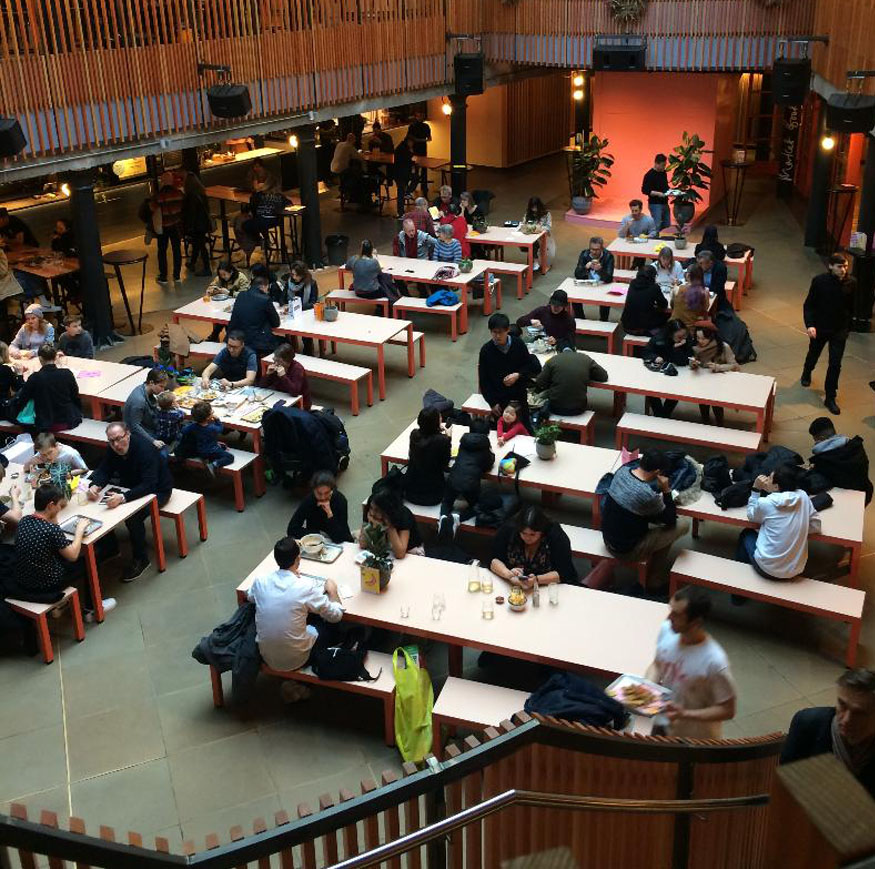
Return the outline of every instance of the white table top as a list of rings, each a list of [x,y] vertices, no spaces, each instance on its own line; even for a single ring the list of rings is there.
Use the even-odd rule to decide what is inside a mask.
[[[75,375],[80,395],[91,398],[98,395],[104,390],[128,378],[146,371],[142,367],[97,359],[87,359],[65,355],[57,360],[57,366],[71,370]],[[30,359],[13,360],[23,365],[25,378],[40,367],[38,358],[34,357]]]
[[[314,337],[318,339],[375,346],[386,343],[408,327],[409,323],[405,321],[344,311],[340,312],[336,321],[332,322],[317,320],[313,310],[303,311],[295,320],[288,316],[282,318],[280,326],[273,331],[279,334],[287,334]]]
[[[494,604],[494,618],[490,621],[482,619],[482,601],[487,595],[467,592],[468,566],[413,554],[395,562],[390,586],[380,596],[360,591],[360,570],[353,560],[359,550],[356,544],[344,544],[344,553],[332,565],[302,560],[301,573],[333,579],[353,589],[355,595],[344,600],[347,618],[465,646],[559,666],[611,673],[643,674],[653,659],[656,637],[668,610],[664,604],[568,585],[560,585],[558,606],[548,604],[546,590],[542,590],[540,607],[514,613],[506,604]],[[277,569],[272,553],[264,558],[237,589],[245,590],[255,578]],[[432,597],[437,591],[444,594],[447,605],[439,621],[432,621]],[[508,594],[508,585],[494,577],[492,597]],[[410,605],[409,619],[400,620],[400,604]]]
[[[233,299],[228,299],[221,301],[205,301],[200,297],[173,311],[175,317],[207,320],[216,323],[227,323],[230,319]]]
[[[532,245],[542,239],[546,231],[542,230],[534,233],[523,233],[519,227],[488,226],[487,231],[483,233],[479,233],[470,229],[466,235],[466,240],[470,242],[490,244],[509,244]]]
[[[625,282],[601,283],[585,283],[573,278],[566,278],[557,288],[565,291],[568,295],[569,301],[584,304],[618,307],[624,307],[630,284]],[[667,288],[661,288],[666,300],[671,304],[671,290]],[[709,293],[709,306],[716,302],[716,294]]]
[[[383,271],[393,277],[403,280],[434,280],[434,275],[439,269],[452,264],[429,260],[422,260],[417,258],[399,257],[388,255],[380,255],[378,259]],[[474,260],[471,272],[460,273],[455,277],[438,281],[440,285],[459,286],[464,286],[481,275],[490,267],[491,263],[485,260]]]
[[[597,483],[605,473],[614,470],[620,459],[620,451],[563,441],[557,444],[557,456],[551,460],[541,460],[536,455],[534,437],[519,435],[502,447],[498,447],[496,431],[492,431],[489,436],[496,459],[492,469],[483,475],[490,480],[505,480],[508,486],[513,486],[512,478],[498,476],[498,464],[504,455],[512,451],[530,459],[531,464],[521,471],[519,479],[520,485],[555,491],[591,496],[595,491]],[[417,426],[414,420],[381,452],[381,458],[398,463],[406,463],[408,459],[410,432]],[[451,430],[454,454],[463,435],[468,431],[466,427],[454,425]]]
[[[694,259],[696,242],[688,239],[687,246],[682,250],[678,250],[671,239],[657,238],[638,241],[631,241],[627,239],[616,237],[606,248],[615,255],[654,258],[658,256],[659,248],[666,246],[672,249],[675,259],[683,261]],[[741,257],[737,258],[725,257],[724,262],[728,264],[739,265],[747,262],[750,257],[750,250]]]

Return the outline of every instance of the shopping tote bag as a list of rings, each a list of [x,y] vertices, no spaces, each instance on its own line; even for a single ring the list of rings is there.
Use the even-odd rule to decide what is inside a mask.
[[[393,670],[395,681],[395,732],[396,744],[404,760],[416,762],[422,760],[432,749],[432,722],[433,690],[428,671],[418,666],[406,649],[397,647],[393,654]],[[403,666],[399,666],[399,653],[404,657]]]

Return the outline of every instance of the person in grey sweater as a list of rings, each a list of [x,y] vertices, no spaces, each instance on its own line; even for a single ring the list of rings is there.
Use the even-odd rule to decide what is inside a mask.
[[[148,372],[145,382],[134,389],[129,395],[124,405],[123,412],[123,419],[128,428],[136,434],[144,437],[158,449],[163,449],[166,445],[155,437],[156,423],[156,417],[158,410],[156,396],[166,389],[168,378],[167,373],[159,369],[153,369]]]
[[[360,255],[351,257],[346,263],[346,267],[352,274],[352,290],[361,298],[370,299],[386,296],[389,300],[390,306],[400,297],[391,278],[383,273],[380,265],[374,253],[372,244],[368,239],[362,242]]]

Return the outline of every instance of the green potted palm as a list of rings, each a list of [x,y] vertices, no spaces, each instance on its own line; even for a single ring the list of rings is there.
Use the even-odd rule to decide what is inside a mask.
[[[361,587],[363,591],[378,594],[385,590],[389,583],[393,566],[393,558],[387,530],[383,525],[367,523],[362,530],[363,546],[365,557],[360,567],[361,575]]]
[[[546,422],[535,429],[534,435],[537,455],[541,460],[549,460],[554,458],[556,454],[556,441],[560,438],[561,430],[557,423]]]
[[[612,174],[610,168],[614,162],[613,154],[605,153],[610,141],[593,134],[589,140],[580,145],[566,149],[571,205],[575,213],[583,215],[589,213],[594,198],[598,198],[597,190],[606,184]]]
[[[686,229],[692,220],[695,213],[696,203],[703,201],[699,190],[705,190],[710,187],[712,172],[711,167],[702,161],[705,143],[696,133],[690,134],[684,131],[681,144],[675,147],[669,156],[667,168],[672,189],[679,191],[673,198],[673,213],[678,229],[678,235],[683,241],[682,247],[686,246]]]

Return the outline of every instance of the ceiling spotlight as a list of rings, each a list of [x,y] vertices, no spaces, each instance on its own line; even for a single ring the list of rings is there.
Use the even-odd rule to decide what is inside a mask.
[[[289,135],[288,143],[291,148],[296,149],[298,148],[298,138],[295,134]]]
[[[452,105],[448,102],[443,102],[441,109],[444,115],[449,116],[452,114],[453,110]]]
[[[832,135],[825,135],[821,140],[820,144],[822,149],[827,152],[833,150],[835,144],[835,140]]]
[[[572,96],[575,101],[582,101],[584,95],[582,90],[578,89],[573,92]]]
[[[580,74],[578,74],[573,77],[572,81],[574,88],[579,88],[583,86],[584,82],[584,77]]]

